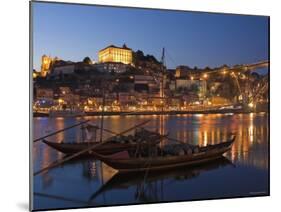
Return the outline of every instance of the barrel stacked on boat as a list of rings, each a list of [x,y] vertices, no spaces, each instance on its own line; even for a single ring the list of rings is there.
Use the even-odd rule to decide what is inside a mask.
[[[106,155],[115,153],[126,150],[131,152],[137,150],[142,149],[142,151],[146,151],[149,147],[157,145],[165,136],[160,135],[159,133],[146,130],[146,129],[141,128],[136,130],[135,134],[131,134],[126,136],[124,135],[120,135],[111,137],[108,142],[101,145],[88,152],[83,154],[83,156],[92,156],[92,151],[95,151],[97,153]],[[60,143],[43,140],[44,143],[53,148],[65,154],[74,154],[81,151],[90,146],[98,144],[100,142],[92,141],[87,141],[79,143],[69,142],[71,141],[65,142]]]

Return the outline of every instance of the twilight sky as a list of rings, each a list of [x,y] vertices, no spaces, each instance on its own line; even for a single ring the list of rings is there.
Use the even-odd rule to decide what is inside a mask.
[[[134,50],[140,49],[146,54],[152,54],[159,60],[161,56],[161,49],[165,46],[166,52],[166,63],[169,68],[174,68],[178,65],[187,65],[191,67],[195,66],[203,68],[207,66],[214,67],[224,64],[233,65],[237,64],[250,63],[268,59],[268,18],[260,16],[246,16],[174,11],[119,8],[49,3],[33,2],[34,44],[34,68],[39,71],[41,62],[41,56],[45,54],[58,57],[65,60],[80,61],[87,56],[97,61],[99,50],[111,44],[122,46],[125,42],[126,45]]]

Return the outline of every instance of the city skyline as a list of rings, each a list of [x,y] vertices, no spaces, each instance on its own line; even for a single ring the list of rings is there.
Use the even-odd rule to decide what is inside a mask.
[[[269,16],[261,16],[120,7],[31,1],[31,55],[34,68],[32,72],[30,109],[32,117],[30,122],[31,142],[31,160],[30,210],[44,210],[125,205],[244,197],[269,196],[270,184],[269,179],[270,157],[269,159],[270,77],[269,38]]]
[[[268,17],[260,16],[248,16],[206,13],[175,11],[121,8],[111,7],[77,5],[65,4],[55,4],[35,2],[33,15],[34,23],[34,68],[40,71],[41,60],[41,56],[45,54],[58,57],[65,60],[80,61],[87,56],[96,61],[98,60],[98,51],[107,46],[113,44],[121,47],[124,43],[135,51],[140,49],[146,54],[150,54],[155,56],[159,60],[161,56],[161,50],[164,46],[167,52],[166,59],[167,68],[174,68],[179,65],[187,65],[192,67],[196,66],[200,68],[208,67],[216,67],[224,64],[231,65],[249,63],[268,59]]]

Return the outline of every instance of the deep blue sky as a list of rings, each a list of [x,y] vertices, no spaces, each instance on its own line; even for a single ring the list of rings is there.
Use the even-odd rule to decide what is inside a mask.
[[[185,65],[203,67],[209,66],[213,67],[225,64],[232,65],[246,63],[251,63],[268,59],[268,17],[247,16],[171,11],[139,9],[117,8],[63,4],[41,3],[33,3],[34,39],[34,68],[39,71],[41,62],[41,56],[45,54],[58,57],[65,60],[80,61],[86,56],[97,61],[97,55],[99,50],[111,44],[119,46],[125,44],[134,50],[140,49],[146,54],[152,54],[158,59],[160,59],[162,46],[167,49],[166,61],[168,68],[173,68],[179,65]]]

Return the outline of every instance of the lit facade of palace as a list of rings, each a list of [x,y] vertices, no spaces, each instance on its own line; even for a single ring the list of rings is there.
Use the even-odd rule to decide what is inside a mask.
[[[132,64],[132,51],[129,47],[128,49],[124,43],[123,47],[117,47],[113,45],[107,47],[99,51],[98,55],[99,59],[99,63],[112,62],[119,62],[125,64]]]

